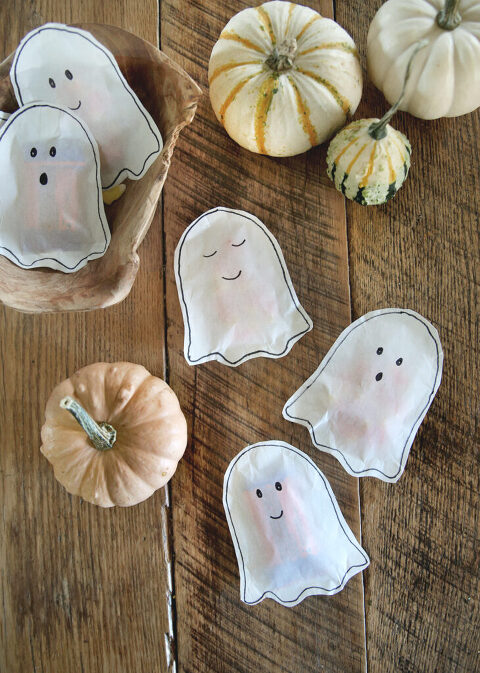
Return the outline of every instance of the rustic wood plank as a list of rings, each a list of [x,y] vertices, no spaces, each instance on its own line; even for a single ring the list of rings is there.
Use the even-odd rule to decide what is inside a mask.
[[[127,671],[168,671],[166,643],[170,634],[168,564],[166,540],[168,517],[163,490],[135,508],[103,510],[68,495],[55,481],[52,470],[39,451],[40,433],[46,400],[54,385],[83,365],[100,360],[129,360],[143,364],[159,377],[164,374],[162,251],[161,217],[158,213],[139,252],[141,268],[130,296],[119,306],[86,314],[24,316],[10,309],[0,308],[0,378],[2,445],[0,456],[0,496],[2,512],[0,558],[2,597],[0,616],[0,670],[10,673],[103,671],[123,673]],[[101,3],[90,0],[80,3],[55,0],[26,3],[15,0],[7,0],[0,5],[0,60],[14,49],[20,38],[30,29],[51,20],[69,22],[105,22],[124,27],[157,44],[158,12],[156,0],[130,0]]]
[[[397,484],[388,485],[371,478],[361,480],[362,532],[373,563],[366,575],[366,614],[367,648],[370,673],[433,673],[444,672],[469,673],[480,670],[479,636],[480,628],[478,542],[479,443],[478,422],[479,380],[478,376],[480,255],[479,234],[480,190],[478,167],[478,140],[480,129],[480,115],[478,111],[465,117],[426,122],[401,113],[392,122],[409,137],[413,148],[411,174],[397,196],[385,206],[367,209],[350,202],[347,206],[353,315],[357,317],[370,310],[388,306],[407,306],[426,316],[438,328],[445,353],[443,380],[436,398],[414,442],[404,475]],[[368,26],[381,2],[368,0],[359,13],[356,3],[337,2],[337,20],[351,32],[364,57]],[[388,106],[379,91],[369,84],[356,117],[381,116]]]
[[[222,506],[223,475],[230,460],[247,444],[271,438],[285,439],[308,453],[327,475],[347,519],[359,538],[358,485],[331,457],[314,450],[305,430],[281,419],[282,404],[316,366],[341,330],[350,322],[350,309],[344,199],[331,188],[324,173],[325,147],[296,158],[277,160],[248,153],[229,139],[215,119],[207,94],[207,67],[211,49],[227,19],[250,2],[228,2],[169,0],[162,2],[161,30],[163,50],[181,64],[206,91],[194,123],[179,142],[164,193],[164,214],[167,263],[166,283],[169,367],[170,381],[188,414],[191,440],[171,487],[175,551],[175,577],[179,672],[225,672],[361,672],[364,660],[364,626],[362,578],[358,575],[335,597],[313,597],[290,610],[268,600],[252,608],[240,603],[238,569]],[[284,252],[299,299],[314,321],[314,330],[299,341],[288,356],[279,360],[254,359],[233,370],[215,362],[189,368],[183,356],[183,325],[173,273],[173,251],[185,227],[202,212],[217,205],[247,210],[260,218],[276,236]],[[314,8],[331,11],[329,3],[312,2]]]

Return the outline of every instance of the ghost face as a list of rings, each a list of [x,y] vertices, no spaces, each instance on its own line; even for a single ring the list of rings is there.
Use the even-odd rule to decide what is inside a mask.
[[[162,141],[160,133],[150,116],[127,83],[120,71],[113,55],[88,32],[58,24],[48,24],[30,33],[23,39],[16,52],[10,76],[20,105],[37,100],[46,101],[71,111],[86,121],[99,146],[101,159],[102,182],[104,189],[120,182],[126,177],[137,179],[143,175],[162,149]]]
[[[24,268],[47,267],[67,272],[76,271],[92,259],[103,255],[111,238],[104,212],[101,192],[98,151],[95,142],[81,122],[68,112],[46,104],[35,104],[22,108],[8,119],[0,132],[0,180],[2,187],[0,194],[0,239],[1,253]]]
[[[232,461],[226,473],[224,483],[224,503],[227,519],[234,543],[241,576],[241,597],[244,602],[254,604],[268,597],[286,605],[295,605],[309,595],[320,594],[333,594],[341,590],[350,577],[368,565],[368,559],[345,522],[327,480],[310,459],[296,448],[282,442],[272,441],[257,444],[246,448]]]
[[[310,428],[313,441],[317,447],[335,455],[353,476],[367,475],[376,476],[387,481],[395,481],[401,476],[415,433],[429,406],[440,383],[443,356],[437,332],[425,319],[411,311],[391,309],[368,314],[354,323],[342,333],[315,373],[285,405],[284,416],[291,420],[296,420]]]
[[[218,208],[204,214],[188,228],[179,243],[175,257],[176,278],[185,322],[185,355],[190,364],[216,359],[232,366],[255,356],[279,357],[287,353],[298,338],[311,328],[311,321],[298,302],[281,252],[276,241],[261,222],[247,213]]]

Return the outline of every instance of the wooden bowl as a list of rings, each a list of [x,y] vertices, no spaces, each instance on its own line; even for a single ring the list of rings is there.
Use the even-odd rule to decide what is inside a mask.
[[[79,271],[69,274],[47,269],[22,269],[0,255],[0,299],[4,304],[25,312],[48,312],[89,310],[106,307],[119,302],[127,296],[134,282],[139,266],[139,258],[136,251],[147,232],[153,218],[177,139],[182,128],[193,120],[201,90],[183,70],[164,54],[146,41],[120,28],[97,24],[81,24],[76,26],[90,32],[113,53],[126,79],[157,124],[162,134],[164,145],[162,152],[143,177],[137,181],[126,181],[126,191],[118,201],[105,209],[112,235],[110,245],[103,257],[89,262]],[[0,66],[0,110],[13,113],[18,107],[9,76],[13,53]]]

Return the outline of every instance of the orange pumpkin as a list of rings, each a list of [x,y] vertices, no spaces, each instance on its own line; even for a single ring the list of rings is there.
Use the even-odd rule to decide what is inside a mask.
[[[53,391],[46,405],[46,421],[41,431],[42,441],[41,451],[52,464],[56,478],[71,493],[102,507],[134,505],[146,499],[171,478],[185,449],[187,441],[187,425],[176,395],[164,381],[150,374],[143,366],[125,362],[111,364],[99,363],[86,366],[61,383]]]

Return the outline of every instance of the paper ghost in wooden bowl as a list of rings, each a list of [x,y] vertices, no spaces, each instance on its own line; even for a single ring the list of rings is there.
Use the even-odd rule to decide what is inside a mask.
[[[126,297],[132,287],[139,265],[137,249],[147,232],[154,215],[176,142],[181,129],[192,121],[201,90],[183,70],[155,47],[138,37],[120,28],[96,24],[84,24],[77,27],[87,31],[113,54],[124,77],[152,118],[160,131],[164,142],[163,149],[141,180],[127,182],[126,192],[119,201],[105,209],[111,232],[111,243],[102,259],[91,261],[79,271],[69,274],[43,269],[22,270],[5,258],[0,257],[0,300],[6,304],[23,311],[32,312],[87,310],[101,308],[117,303]],[[18,108],[9,74],[13,60],[13,53],[0,66],[0,109],[8,114]]]
[[[374,311],[361,317],[342,332],[317,369],[286,403],[282,413],[286,419],[307,426],[316,447],[335,456],[352,476],[374,476],[386,482],[396,482],[402,474],[416,433],[440,385],[443,362],[443,352],[437,330],[423,317],[411,310],[390,308]]]
[[[160,153],[163,145],[161,134],[152,118],[125,79],[112,53],[107,49],[87,31],[57,23],[48,23],[28,33],[17,48],[10,72],[10,76],[19,105],[41,100],[70,109],[86,121],[99,146],[101,159],[102,187],[108,189],[128,178],[136,180],[142,177]]]
[[[230,463],[224,478],[223,502],[238,561],[241,586],[240,590],[241,600],[252,605],[269,597],[286,606],[294,606],[310,595],[332,595],[342,590],[350,578],[368,566],[369,560],[344,519],[328,481],[308,456],[289,444],[279,441],[265,441],[245,448]]]
[[[99,156],[96,142],[84,122],[64,109],[44,103],[35,103],[23,107],[9,117],[0,132],[0,253],[24,269],[46,267],[69,273],[80,269],[91,259],[96,259],[104,254],[110,241],[110,233],[103,206]]]

